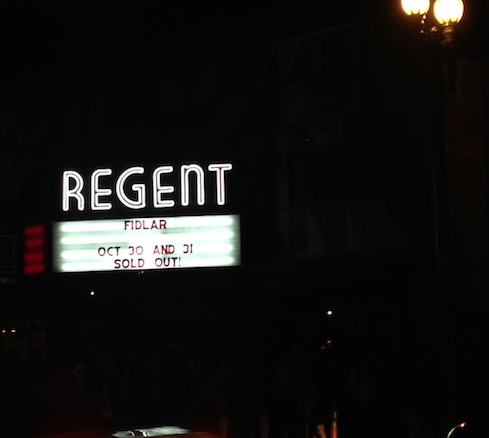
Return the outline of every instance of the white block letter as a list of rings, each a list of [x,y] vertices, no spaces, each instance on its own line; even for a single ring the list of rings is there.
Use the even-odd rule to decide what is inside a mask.
[[[205,203],[204,171],[199,165],[195,164],[188,165],[182,165],[181,170],[181,203],[184,207],[189,205],[189,175],[191,172],[195,172],[197,177],[196,184],[197,182],[197,201],[198,205],[204,205]]]
[[[174,186],[162,186],[161,183],[160,176],[165,173],[173,173],[173,166],[162,166],[155,169],[153,173],[153,202],[154,208],[159,208],[172,207],[176,204],[174,200],[162,200],[162,194],[167,193],[174,193]]]
[[[109,196],[113,193],[111,189],[105,189],[99,188],[99,176],[109,176],[112,174],[112,170],[108,168],[104,169],[97,169],[92,173],[91,180],[91,206],[92,210],[109,210],[112,208],[112,204],[108,202],[104,203],[99,201],[99,196]]]
[[[118,197],[122,204],[131,209],[141,209],[146,207],[146,189],[144,184],[132,184],[132,190],[136,192],[137,196],[136,200],[133,200],[128,197],[124,191],[124,183],[128,177],[134,174],[144,174],[144,168],[136,166],[126,169],[119,177],[116,184],[116,192]]]
[[[77,202],[77,206],[79,211],[83,211],[85,207],[85,199],[81,191],[84,186],[84,181],[82,177],[78,172],[74,171],[64,171],[62,177],[62,207],[63,211],[69,211],[69,201],[70,197],[75,198]],[[70,179],[74,179],[75,183],[74,187],[70,190]]]
[[[224,163],[220,164],[212,164],[208,166],[209,171],[216,171],[216,178],[217,200],[217,205],[224,205],[226,201],[225,196],[225,181],[224,172],[232,169],[232,163]]]

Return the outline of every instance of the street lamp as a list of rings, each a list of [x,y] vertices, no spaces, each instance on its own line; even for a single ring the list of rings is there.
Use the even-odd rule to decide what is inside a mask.
[[[418,15],[422,16],[426,15],[430,7],[430,0],[401,0],[403,11],[408,15]]]
[[[432,187],[434,208],[435,242],[435,251],[438,267],[439,259],[440,234],[448,235],[447,225],[449,220],[445,220],[444,229],[440,230],[441,219],[440,208],[446,216],[448,212],[448,197],[446,183],[445,147],[444,140],[443,105],[444,100],[443,91],[443,61],[447,60],[448,79],[451,92],[455,90],[454,55],[452,43],[454,39],[454,26],[461,21],[465,10],[463,0],[400,0],[403,11],[419,23],[421,35],[425,33],[424,28],[425,24],[431,27],[427,38],[428,44],[428,51],[426,61],[427,70],[426,71],[428,98],[428,134],[431,153],[432,176],[433,180]]]
[[[448,185],[446,167],[444,114],[444,82],[445,75],[444,62],[447,61],[448,78],[451,92],[455,89],[455,75],[450,74],[455,68],[454,37],[454,27],[462,19],[464,12],[464,4],[462,0],[401,0],[402,9],[412,20],[417,22],[419,32],[424,38],[423,51],[425,64],[424,75],[426,82],[427,149],[429,153],[431,202],[433,226],[433,252],[434,258],[432,267],[433,285],[427,305],[429,318],[430,340],[427,350],[430,376],[429,403],[432,413],[436,412],[437,401],[437,385],[435,381],[442,383],[445,376],[445,355],[443,337],[443,314],[441,310],[440,288],[442,269],[441,249],[448,243],[450,232],[448,198]],[[436,358],[433,347],[436,344],[440,345],[440,356]],[[457,429],[464,426],[458,425],[450,431],[449,436]],[[425,26],[430,31],[425,33]],[[430,427],[435,427],[433,421]]]
[[[442,29],[442,43],[451,43],[453,40],[453,25],[459,23],[463,16],[464,12],[464,5],[463,0],[435,0],[433,7],[433,14]],[[430,0],[401,0],[402,7],[405,13],[410,16],[416,17],[421,25],[420,33],[425,33],[424,28],[427,19],[427,15],[430,9]],[[438,29],[435,24],[431,29],[433,35]]]
[[[462,0],[436,0],[434,4],[434,15],[438,22],[443,25],[456,24],[461,20],[464,10],[464,4]],[[402,8],[407,15],[418,15],[423,16],[427,14],[430,8],[430,0],[401,0]]]
[[[434,4],[434,13],[435,17],[440,24],[444,26],[449,26],[456,23],[460,22],[464,12],[464,4],[462,0],[436,0]]]
[[[441,210],[446,217],[448,212],[448,199],[446,175],[443,109],[444,97],[443,87],[444,77],[443,66],[445,59],[447,63],[448,79],[451,92],[455,89],[454,56],[453,46],[454,34],[454,26],[461,21],[464,13],[464,0],[401,0],[401,6],[405,13],[418,23],[421,34],[425,34],[424,28],[426,24],[430,30],[426,38],[427,42],[426,63],[426,72],[428,131],[428,142],[430,150],[432,171],[432,190],[434,210],[433,209],[435,232],[435,252],[438,266],[439,260],[440,233],[448,237],[447,216],[442,224]]]
[[[464,4],[462,0],[436,0],[434,6],[434,15],[435,17],[442,27],[443,33],[443,42],[450,43],[453,41],[453,25],[459,23],[464,13]]]

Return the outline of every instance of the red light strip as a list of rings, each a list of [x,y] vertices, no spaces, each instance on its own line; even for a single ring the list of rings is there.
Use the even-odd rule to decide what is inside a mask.
[[[44,273],[45,271],[45,225],[33,225],[25,228],[24,233],[24,275],[30,275]]]
[[[33,235],[35,234],[40,235],[40,234],[44,235],[45,228],[44,225],[33,225],[25,228],[24,233],[26,235]]]

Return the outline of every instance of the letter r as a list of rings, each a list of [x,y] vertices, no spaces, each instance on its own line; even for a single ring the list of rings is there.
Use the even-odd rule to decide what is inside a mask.
[[[83,211],[85,207],[85,198],[81,192],[84,186],[84,181],[81,175],[77,172],[68,170],[63,172],[62,181],[62,211],[69,211],[70,205],[70,198],[75,198],[77,202],[77,207],[79,211]],[[70,180],[74,180],[75,184],[70,190]]]

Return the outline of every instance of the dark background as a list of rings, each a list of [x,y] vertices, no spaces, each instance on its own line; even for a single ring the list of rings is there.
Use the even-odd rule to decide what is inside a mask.
[[[248,355],[262,347],[274,357],[301,345],[341,362],[339,399],[344,400],[345,437],[357,419],[347,409],[346,377],[353,366],[368,363],[379,387],[376,408],[387,408],[374,427],[406,436],[415,418],[422,436],[443,436],[454,424],[467,418],[473,429],[457,433],[475,436],[485,412],[478,398],[485,393],[487,350],[487,88],[487,45],[483,27],[485,1],[468,1],[453,51],[445,50],[442,74],[430,81],[428,47],[396,2],[351,2],[332,5],[313,0],[297,2],[60,2],[4,1],[0,10],[1,125],[0,224],[4,238],[16,237],[16,253],[8,246],[2,264],[16,263],[0,283],[2,325],[20,327],[16,341],[2,339],[3,385],[8,385],[6,358],[18,354],[27,370],[36,370],[35,356],[54,371],[66,357],[78,357],[92,347],[121,358],[128,348],[144,357],[173,343],[211,348],[218,363],[226,352],[243,345]],[[138,164],[151,172],[157,165],[196,162],[206,165],[219,159],[235,165],[228,179],[228,203],[224,208],[176,206],[171,215],[234,213],[241,215],[243,265],[237,268],[157,272],[22,276],[20,255],[24,225],[70,219],[101,218],[95,214],[61,213],[59,190],[62,169],[74,168],[86,175],[102,165],[119,169]],[[430,181],[432,171],[429,150],[441,138],[447,174],[441,185],[440,223],[442,235],[439,270],[435,262],[435,226]],[[435,81],[443,87],[443,101],[432,104],[443,117],[444,125],[430,124],[429,85]],[[2,395],[5,412],[16,412],[23,399],[12,402]],[[36,425],[44,422],[35,415],[41,402],[28,402]],[[337,309],[334,322],[323,314],[327,308]],[[328,339],[334,340],[327,352],[322,349]],[[5,415],[2,422],[15,430]],[[125,218],[135,213],[117,212]]]

